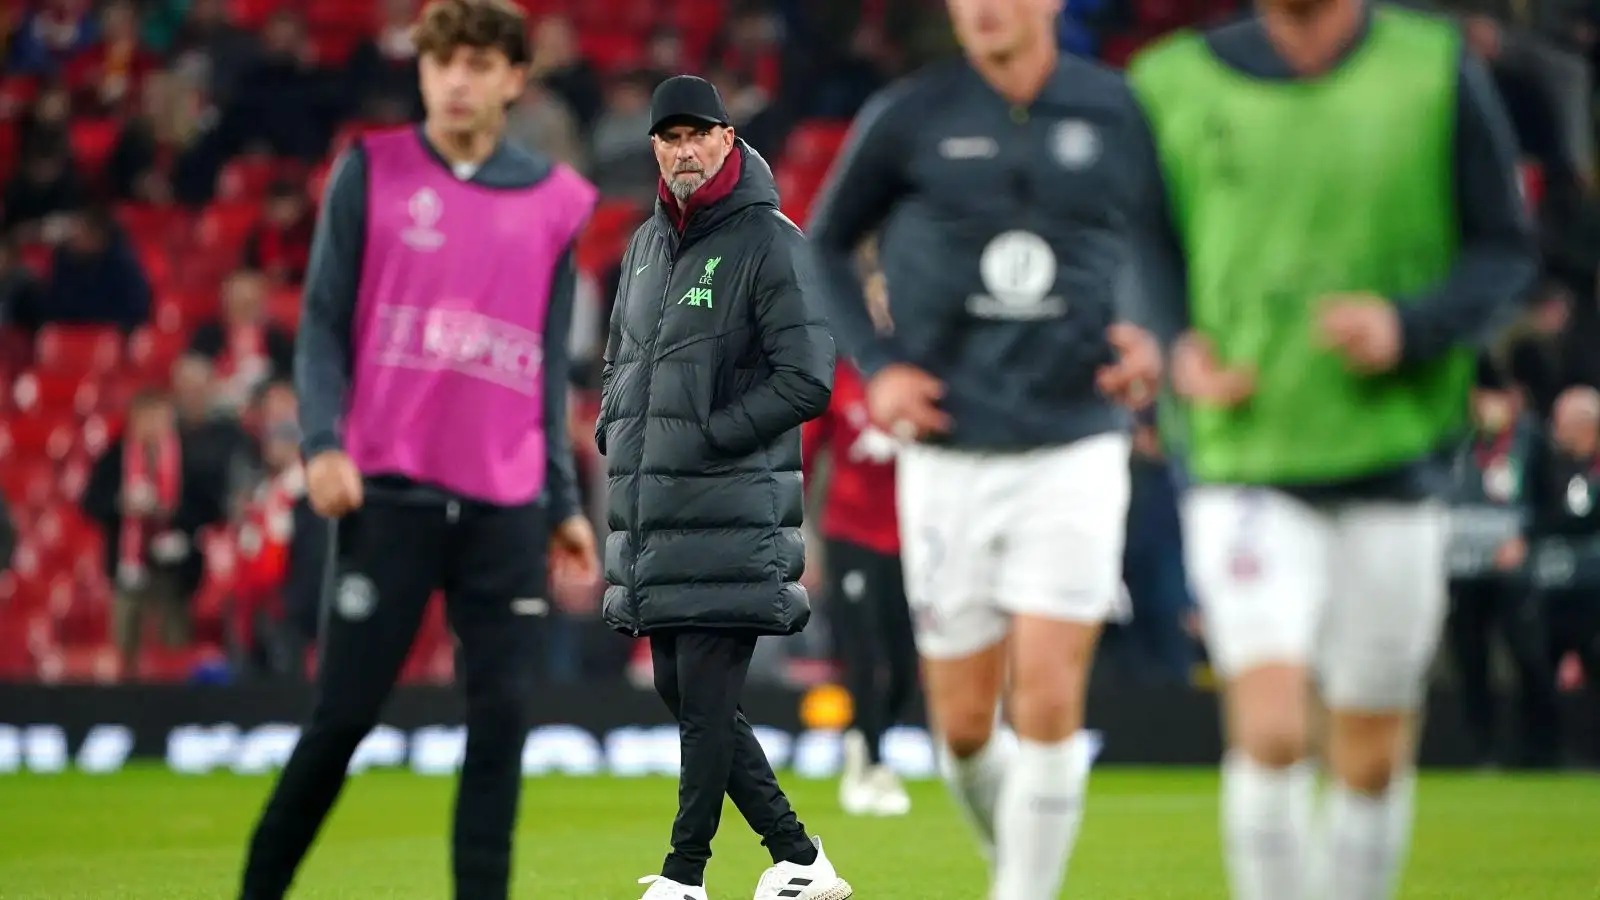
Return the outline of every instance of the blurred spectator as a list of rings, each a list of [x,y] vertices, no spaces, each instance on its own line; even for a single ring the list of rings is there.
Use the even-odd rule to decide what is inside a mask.
[[[42,84],[33,102],[19,118],[17,125],[17,133],[20,145],[25,148],[52,146],[66,146],[72,109],[71,94],[65,82],[58,80],[52,80]]]
[[[878,27],[869,24],[858,27],[852,36],[847,53],[829,65],[817,75],[814,86],[808,92],[804,115],[840,119],[852,118],[870,96],[888,83],[898,70],[898,61]]]
[[[694,68],[687,59],[682,38],[677,30],[665,27],[659,27],[652,30],[646,39],[643,62],[638,72],[647,79],[651,91],[662,81],[675,75],[689,72]]]
[[[1572,293],[1564,288],[1555,288],[1548,291],[1536,304],[1528,321],[1512,339],[1508,350],[1509,368],[1512,378],[1528,392],[1530,408],[1542,419],[1550,415],[1557,395],[1573,385],[1600,386],[1600,354],[1596,354],[1584,331],[1572,327],[1574,318]]]
[[[530,79],[522,94],[509,111],[506,132],[508,140],[555,160],[586,172],[588,164],[585,149],[577,119],[561,98],[537,79]]]
[[[705,75],[722,96],[737,134],[775,166],[780,158],[789,123],[772,104],[767,92],[731,68],[715,68]]]
[[[297,402],[291,385],[280,381],[264,385],[253,405],[252,416],[258,425],[260,473],[245,498],[238,529],[240,567],[235,599],[238,611],[237,640],[248,668],[282,676],[298,674],[306,640],[313,636],[328,538],[327,523],[310,512],[299,451],[301,436],[297,422]]]
[[[219,387],[215,380],[213,367],[207,359],[193,354],[184,354],[172,366],[172,400],[175,410],[177,427],[183,441],[186,457],[186,467],[203,487],[197,491],[219,510],[230,510],[240,491],[251,482],[251,439],[233,410],[219,402]]]
[[[1544,610],[1548,621],[1551,660],[1567,658],[1564,668],[1576,667],[1590,684],[1600,682],[1600,402],[1600,391],[1586,386],[1569,389],[1558,398],[1553,413],[1548,451],[1537,456],[1528,476],[1532,512],[1533,576],[1541,590]],[[1583,748],[1592,763],[1600,763],[1600,733],[1593,735],[1594,746]],[[1594,695],[1596,706],[1600,708],[1600,695]]]
[[[412,37],[412,25],[415,15],[415,0],[383,0],[378,9],[377,32],[357,46],[347,65],[347,73],[357,115],[369,119],[408,121],[420,119],[422,111],[415,47]]]
[[[1514,669],[1519,723],[1514,761],[1519,766],[1543,767],[1556,763],[1559,719],[1555,690],[1555,670],[1550,661],[1547,637],[1522,573],[1529,549],[1523,531],[1528,510],[1525,486],[1520,483],[1543,439],[1536,420],[1524,412],[1520,394],[1487,358],[1480,361],[1478,379],[1470,397],[1474,434],[1458,451],[1452,470],[1450,569],[1450,610],[1446,633],[1459,685],[1462,716],[1478,762],[1489,766],[1500,762],[1499,699],[1492,680],[1494,640],[1501,638]]]
[[[243,408],[260,385],[274,376],[287,377],[291,374],[294,348],[294,337],[266,318],[267,281],[261,273],[250,269],[240,269],[229,275],[222,288],[220,318],[198,326],[192,337],[189,351],[210,361],[214,367],[213,376],[218,385],[218,401],[222,406],[237,410]]]
[[[263,273],[271,280],[281,284],[298,284],[303,278],[308,264],[315,222],[315,217],[303,186],[283,178],[270,185],[265,198],[262,218],[248,237],[244,249],[245,264]]]
[[[300,18],[287,9],[279,9],[262,28],[262,49],[240,73],[234,90],[217,109],[215,124],[188,147],[178,160],[173,175],[174,192],[185,204],[202,205],[212,198],[219,173],[228,160],[241,153],[261,152],[313,161],[322,155],[344,103],[340,78],[317,69],[312,62],[312,48]]]
[[[189,0],[186,12],[173,43],[173,67],[194,85],[205,89],[212,103],[221,106],[229,103],[244,71],[254,64],[259,53],[259,44],[254,35],[229,21],[225,0]]]
[[[580,52],[577,33],[570,20],[560,15],[551,15],[540,20],[535,28],[530,75],[558,95],[577,118],[580,128],[587,132],[593,127],[604,106],[600,77]]]
[[[144,80],[157,66],[156,61],[141,45],[138,10],[131,0],[112,0],[101,10],[98,40],[73,58],[65,67],[65,77],[68,84],[81,99],[86,109],[102,113],[123,108],[127,101],[136,98]]]
[[[65,222],[64,214],[80,210],[87,200],[87,190],[74,168],[68,147],[64,139],[43,139],[36,145],[23,148],[20,166],[5,190],[3,209],[0,213],[0,231],[22,230],[24,237],[33,238],[42,236],[51,239],[59,237]]]
[[[43,300],[43,290],[38,278],[19,260],[15,241],[0,234],[0,329],[10,325],[31,332],[38,327]]]
[[[195,491],[197,484],[176,428],[172,405],[162,393],[146,391],[133,398],[122,439],[112,444],[94,465],[82,502],[83,512],[102,526],[105,537],[107,572],[116,587],[112,626],[125,677],[135,677],[146,615],[155,615],[163,643],[174,648],[188,642],[190,631],[189,598],[201,575],[201,561],[193,546],[198,529],[221,518],[221,512]]]
[[[171,202],[173,193],[162,164],[173,149],[189,137],[191,118],[183,115],[182,106],[193,103],[192,91],[182,80],[165,73],[156,73],[148,78],[143,88],[138,112],[126,119],[106,163],[106,182],[112,198],[118,201],[163,205]]]
[[[311,47],[301,19],[288,11],[276,12],[264,27],[262,55],[244,74],[231,102],[223,111],[219,130],[225,134],[230,157],[235,152],[264,148],[277,155],[314,159],[324,150],[331,123],[330,114],[336,109],[339,99],[330,76],[316,70],[312,63]]]
[[[41,314],[41,322],[114,324],[127,331],[146,323],[150,315],[151,289],[131,244],[108,210],[97,208],[72,216],[66,240],[55,250],[47,298]]]
[[[34,12],[24,18],[11,43],[9,69],[18,74],[42,74],[56,72],[62,65],[91,44],[95,35],[95,26],[90,3],[86,0],[41,0]]]
[[[648,136],[651,121],[649,108],[652,88],[651,75],[640,71],[631,71],[615,77],[608,87],[604,112],[595,123],[591,140],[592,150],[591,179],[605,196],[634,199],[645,202],[654,197],[659,176]]]
[[[780,87],[779,23],[777,19],[765,9],[755,7],[740,10],[727,20],[708,54],[708,61],[714,65],[731,69],[759,87],[770,95],[775,97]],[[673,70],[674,74],[686,70],[680,67]]]

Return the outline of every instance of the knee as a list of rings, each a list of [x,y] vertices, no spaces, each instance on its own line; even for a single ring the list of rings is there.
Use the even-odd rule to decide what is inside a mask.
[[[1270,768],[1281,768],[1303,761],[1309,754],[1309,716],[1304,671],[1288,667],[1266,667],[1243,675],[1230,684],[1226,698],[1226,715],[1230,747],[1243,753],[1255,762]]]
[[[941,718],[941,728],[944,740],[951,754],[958,759],[969,759],[982,751],[991,738],[994,728],[994,707],[977,704],[963,704],[959,708],[947,711]]]
[[[1330,724],[1329,735],[1328,764],[1335,779],[1350,790],[1367,794],[1382,794],[1401,770],[1408,766],[1411,758],[1411,743],[1409,717],[1402,714],[1365,714],[1335,713]]]
[[[1013,726],[1020,736],[1039,741],[1053,742],[1065,739],[1078,729],[1083,717],[1083,696],[1084,674],[1069,668],[1049,673],[1048,677],[1018,677],[1011,687],[1008,704]]]

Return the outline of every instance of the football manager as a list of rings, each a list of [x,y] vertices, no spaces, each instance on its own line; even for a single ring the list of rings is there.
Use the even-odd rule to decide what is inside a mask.
[[[735,135],[722,100],[708,81],[683,75],[666,80],[653,94],[649,137],[661,172],[657,208],[629,242],[609,329],[596,440],[608,463],[610,535],[605,549],[605,620],[616,630],[650,639],[655,687],[680,725],[679,809],[671,831],[671,848],[658,875],[647,876],[644,900],[704,900],[704,873],[726,793],[771,853],[773,864],[757,885],[755,900],[846,900],[852,893],[795,814],[738,703],[758,637],[800,632],[810,615],[807,593],[798,583],[804,567],[800,426],[829,406],[835,355],[831,336],[814,300],[817,287],[800,230],[780,213],[769,164]]]

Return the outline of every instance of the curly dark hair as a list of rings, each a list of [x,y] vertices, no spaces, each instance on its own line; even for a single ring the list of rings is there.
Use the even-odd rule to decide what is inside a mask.
[[[424,8],[412,33],[418,53],[445,60],[459,47],[502,50],[513,66],[527,65],[531,58],[526,17],[522,9],[509,0],[432,0]]]

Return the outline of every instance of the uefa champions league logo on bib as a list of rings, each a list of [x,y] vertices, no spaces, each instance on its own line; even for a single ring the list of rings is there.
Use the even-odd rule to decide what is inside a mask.
[[[433,189],[424,187],[411,196],[407,205],[407,211],[413,224],[401,232],[402,239],[410,248],[423,252],[431,252],[440,248],[446,241],[445,235],[435,227],[442,216],[443,208],[442,200]]]

